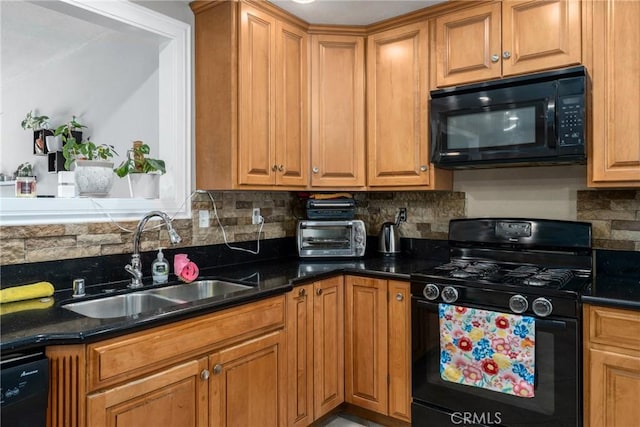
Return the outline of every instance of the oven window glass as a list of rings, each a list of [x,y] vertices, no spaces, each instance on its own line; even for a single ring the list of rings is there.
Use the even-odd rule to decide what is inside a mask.
[[[301,229],[301,245],[302,249],[349,249],[351,245],[351,227],[339,226],[315,226],[312,228],[305,228]]]
[[[446,127],[448,148],[453,150],[468,149],[479,149],[496,147],[515,146],[536,143],[536,106],[527,106],[525,107],[482,111],[468,114],[452,115],[447,117]]]

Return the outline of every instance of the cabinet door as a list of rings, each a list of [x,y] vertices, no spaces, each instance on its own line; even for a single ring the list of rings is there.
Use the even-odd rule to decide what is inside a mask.
[[[342,276],[315,282],[314,284],[314,301],[313,305],[314,319],[314,415],[316,419],[324,415],[344,402],[344,297],[343,278]]]
[[[346,341],[345,350],[345,398],[347,402],[386,415],[388,411],[388,403],[387,384],[388,380],[387,337],[387,281],[356,276],[347,276],[345,280],[346,301],[345,332]]]
[[[436,65],[436,86],[447,86],[470,82],[499,78],[501,74],[501,6],[499,2],[495,2],[447,14],[437,18],[435,22],[436,30]]]
[[[411,423],[411,298],[409,282],[395,281],[388,281],[389,294],[388,313],[388,342],[389,406],[388,415]]]
[[[149,376],[87,397],[87,425],[96,427],[107,426],[111,427],[146,426],[200,426],[204,427],[208,425],[208,385],[206,379],[207,359],[203,358],[185,363]]]
[[[276,134],[275,173],[277,185],[300,186],[308,186],[309,153],[308,106],[308,37],[304,30],[283,22],[277,22],[277,59],[276,68],[277,72],[276,113]]]
[[[313,324],[313,285],[306,285],[296,288],[287,295],[287,318],[286,322],[287,334],[287,368],[288,376],[287,385],[288,426],[309,426],[313,421],[313,381],[313,361],[314,357],[313,336],[314,331]]]
[[[640,357],[616,353],[614,350],[610,351],[589,349],[590,368],[590,377],[588,398],[590,411],[588,425],[595,427],[600,426],[628,426],[637,425],[640,414],[640,405],[638,405],[638,396],[640,392]]]
[[[425,186],[429,184],[429,166],[427,112],[428,93],[427,80],[427,22],[414,24],[372,35],[368,38],[367,53],[368,157],[367,184],[371,186],[399,186],[418,185]]]
[[[311,185],[318,187],[359,187],[365,185],[365,129],[364,38],[355,36],[337,36],[313,35],[312,40],[312,114]]]
[[[276,129],[275,116],[276,102],[275,93],[276,25],[276,20],[268,14],[241,2],[240,9],[239,71],[238,88],[239,92],[238,117],[238,184],[272,185],[275,183],[273,167],[275,163],[275,136]]]
[[[210,417],[212,426],[262,426],[266,427],[286,426],[286,403],[284,399],[284,392],[286,385],[286,354],[283,347],[285,339],[283,331],[277,331],[220,351],[210,356]]]
[[[583,6],[589,8],[587,22],[592,22],[588,43],[592,45],[590,73],[592,85],[592,131],[590,157],[588,166],[589,178],[589,185],[595,187],[640,187],[640,77],[640,56],[637,48],[640,44],[640,1],[590,1]]]
[[[532,1],[521,1],[507,0],[502,2],[502,72],[504,76],[560,67],[581,63],[581,21],[580,2],[576,0]]]

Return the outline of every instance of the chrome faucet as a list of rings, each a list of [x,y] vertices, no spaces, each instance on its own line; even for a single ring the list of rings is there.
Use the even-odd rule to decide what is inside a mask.
[[[140,258],[140,237],[148,220],[156,216],[161,218],[166,225],[170,241],[174,245],[181,242],[181,238],[174,229],[171,223],[171,220],[167,214],[161,211],[151,211],[144,216],[139,222],[135,231],[133,239],[134,252],[131,257],[131,262],[125,266],[125,270],[132,276],[131,283],[127,286],[130,288],[139,288],[143,286],[142,281],[142,266]]]

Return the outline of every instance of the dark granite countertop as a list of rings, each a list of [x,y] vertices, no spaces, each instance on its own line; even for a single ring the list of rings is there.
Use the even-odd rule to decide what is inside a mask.
[[[360,259],[338,260],[303,260],[296,257],[289,257],[246,263],[218,268],[202,268],[200,278],[214,278],[255,285],[253,289],[225,296],[211,298],[158,310],[151,314],[110,319],[94,319],[77,314],[61,307],[65,303],[79,301],[72,298],[70,290],[55,291],[55,304],[49,308],[12,313],[1,315],[0,348],[1,353],[17,352],[47,345],[86,343],[169,323],[254,301],[289,291],[295,286],[338,274],[360,274],[391,279],[408,280],[411,272],[431,267],[439,262],[435,260],[396,256],[390,257],[375,255]],[[89,288],[87,297],[105,294],[107,290],[111,293],[128,293],[125,281]]]
[[[625,309],[640,310],[640,252],[626,251],[596,250],[594,254],[594,279],[590,291],[583,294],[582,299],[583,303],[606,306]]]
[[[111,259],[104,265],[97,264],[103,260],[88,259],[66,263],[44,263],[38,269],[28,265],[2,267],[3,285],[22,279],[26,281],[49,280],[56,285],[55,304],[50,308],[3,314],[0,319],[0,352],[5,353],[43,347],[49,345],[83,343],[100,340],[213,312],[286,292],[298,285],[341,274],[357,274],[390,279],[409,280],[410,274],[436,265],[448,256],[446,242],[413,239],[403,242],[404,251],[402,255],[390,257],[372,253],[361,259],[327,260],[303,260],[286,251],[280,252],[282,246],[291,247],[289,241],[269,243],[273,246],[265,250],[271,257],[255,260],[235,257],[233,264],[220,267],[207,267],[234,256],[220,248],[189,248],[189,257],[201,266],[200,278],[215,278],[254,285],[252,289],[227,296],[215,297],[158,310],[152,314],[126,318],[104,319],[89,318],[61,308],[61,305],[72,301],[70,289],[63,284],[69,281],[64,279],[73,271],[73,278],[79,270],[92,275],[93,282],[105,283],[86,288],[89,296],[103,295],[106,289],[129,293],[121,276],[109,276],[120,272],[126,258]],[[584,303],[640,310],[640,252],[631,252],[596,250],[595,255],[594,281],[589,291],[581,297]],[[150,262],[154,253],[145,254]],[[169,257],[173,251],[167,250]]]

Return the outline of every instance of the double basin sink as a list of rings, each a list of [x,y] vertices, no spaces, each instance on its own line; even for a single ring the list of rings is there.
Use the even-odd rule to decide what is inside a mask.
[[[85,301],[66,304],[61,306],[66,309],[90,318],[106,319],[140,315],[155,312],[162,309],[187,303],[220,296],[232,294],[254,288],[255,287],[219,280],[201,280],[187,284],[178,284],[161,288],[150,289]]]

